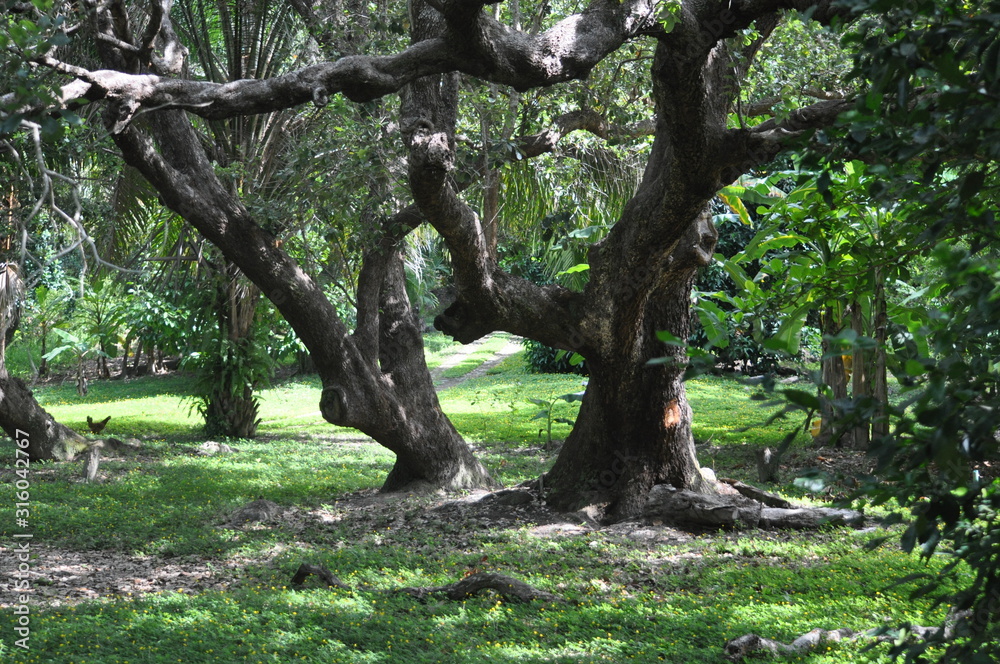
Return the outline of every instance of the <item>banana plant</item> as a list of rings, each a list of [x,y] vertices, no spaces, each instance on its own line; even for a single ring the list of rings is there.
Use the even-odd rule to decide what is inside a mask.
[[[92,357],[101,357],[106,355],[102,350],[98,341],[90,337],[76,335],[66,330],[56,328],[52,330],[60,337],[63,343],[46,354],[43,359],[51,361],[62,355],[67,354],[76,362],[76,386],[79,396],[85,396],[88,390],[85,372],[85,362]]]

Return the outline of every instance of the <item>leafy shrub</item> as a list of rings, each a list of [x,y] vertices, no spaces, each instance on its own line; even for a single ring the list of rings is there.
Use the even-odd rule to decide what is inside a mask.
[[[534,373],[573,373],[581,375],[589,375],[585,362],[579,362],[575,365],[572,364],[573,354],[558,350],[533,340],[525,339],[521,342],[525,349],[525,356],[530,369]]]

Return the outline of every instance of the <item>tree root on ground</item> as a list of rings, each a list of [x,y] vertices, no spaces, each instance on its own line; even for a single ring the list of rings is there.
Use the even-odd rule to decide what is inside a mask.
[[[826,630],[817,628],[799,637],[789,644],[766,638],[751,633],[728,641],[724,647],[727,659],[738,663],[749,657],[800,655],[814,649],[824,643],[856,640],[860,638],[870,638],[878,642],[896,642],[900,637],[899,631],[894,629],[877,628],[861,632],[844,628],[833,630]],[[911,625],[906,628],[906,637],[920,641],[936,637],[941,633],[941,627],[934,627]],[[949,617],[944,630],[943,639],[948,640],[953,638],[956,625],[967,618],[968,612],[959,612]]]
[[[565,602],[563,598],[536,588],[522,581],[503,574],[491,572],[479,572],[470,575],[454,583],[443,586],[415,588],[411,587],[401,588],[395,591],[407,594],[423,602],[432,594],[443,593],[449,599],[458,601],[474,595],[485,590],[491,590],[504,597],[515,601],[526,602],[537,600],[552,602]],[[321,579],[327,586],[350,590],[353,589],[327,569],[321,566],[303,563],[291,580],[291,586],[299,589],[310,575],[314,575]]]
[[[759,494],[767,503],[741,495],[710,495],[687,490],[678,490],[669,485],[655,485],[649,493],[642,515],[649,522],[654,524],[665,523],[680,527],[703,528],[815,529],[827,525],[841,526],[846,525],[856,526],[864,523],[864,516],[860,512],[844,509],[797,507],[770,507],[764,505],[776,502],[764,492],[748,487],[732,487],[741,492],[748,491]]]
[[[718,481],[730,486],[744,496],[757,501],[769,507],[788,509],[793,509],[794,505],[780,496],[765,491],[756,487],[744,483],[738,480],[727,478],[719,478]]]
[[[351,590],[351,587],[342,581],[335,575],[324,567],[306,563],[302,563],[290,582],[293,587],[301,587],[306,579],[311,575],[315,575],[319,578],[329,587]]]
[[[490,572],[479,572],[466,577],[460,581],[440,587],[418,588],[402,588],[398,592],[404,592],[422,601],[429,595],[437,593],[444,593],[449,599],[457,601],[461,600],[485,590],[492,590],[507,598],[522,602],[537,600],[553,602],[561,602],[566,601],[553,594],[535,588],[524,582],[502,574]]]
[[[780,656],[785,655],[803,654],[825,642],[838,642],[844,640],[854,640],[867,634],[848,629],[827,630],[821,629],[814,629],[794,640],[791,644],[787,644],[753,634],[748,634],[728,641],[725,646],[726,656],[729,660],[739,662],[748,657],[758,657],[762,655]]]

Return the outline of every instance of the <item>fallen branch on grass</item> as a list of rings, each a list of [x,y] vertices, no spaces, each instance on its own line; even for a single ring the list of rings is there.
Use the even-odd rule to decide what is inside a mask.
[[[431,594],[444,593],[449,599],[457,601],[476,594],[484,590],[491,590],[507,598],[522,602],[537,600],[556,602],[566,601],[553,594],[535,588],[524,582],[502,574],[490,572],[480,572],[471,575],[457,582],[440,587],[418,588],[403,588],[399,590],[423,601]]]

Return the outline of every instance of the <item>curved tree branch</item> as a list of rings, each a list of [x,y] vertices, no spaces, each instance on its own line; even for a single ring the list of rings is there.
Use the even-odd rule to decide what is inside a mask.
[[[580,14],[570,16],[538,35],[514,31],[479,10],[479,3],[450,2],[445,17],[452,27],[441,37],[419,41],[398,54],[378,56],[355,55],[316,64],[281,76],[260,80],[243,79],[222,84],[108,70],[87,71],[44,56],[39,62],[90,84],[84,91],[74,87],[75,95],[92,99],[106,96],[117,99],[134,109],[115,126],[119,132],[138,108],[182,108],[208,119],[216,119],[275,111],[314,101],[321,104],[337,92],[356,102],[368,101],[399,91],[403,86],[423,76],[458,71],[522,90],[585,77],[596,64],[653,22],[653,3],[649,0],[628,0],[622,4],[598,0]],[[169,21],[163,14],[159,31],[147,30],[146,40],[155,32],[170,40]],[[475,7],[471,26],[456,19],[458,15],[464,16]],[[107,35],[127,45],[133,41],[121,35]],[[170,7],[168,0],[157,0],[156,8]]]
[[[771,160],[786,147],[787,142],[803,135],[806,131],[831,126],[835,123],[840,114],[852,108],[855,103],[853,99],[832,99],[818,102],[795,110],[786,118],[781,120],[771,119],[751,128],[727,130],[720,153],[722,185],[731,182],[747,171]]]

